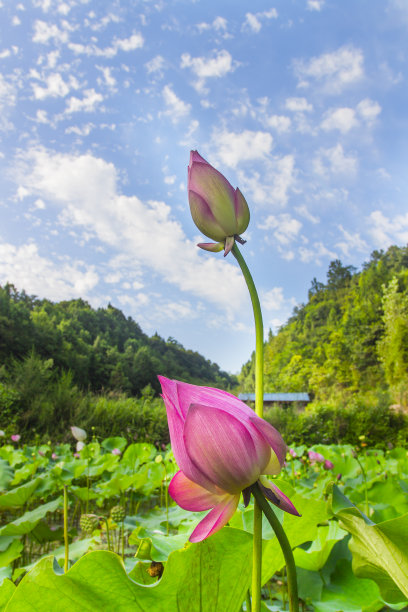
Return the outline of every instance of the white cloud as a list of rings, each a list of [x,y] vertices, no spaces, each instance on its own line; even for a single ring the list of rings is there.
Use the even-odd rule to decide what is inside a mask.
[[[393,218],[386,217],[382,211],[376,210],[370,214],[368,219],[369,225],[369,232],[375,242],[376,246],[380,248],[386,248],[392,244],[401,245],[406,245],[408,242],[408,212],[404,215],[397,215]]]
[[[225,32],[227,29],[227,21],[224,17],[219,16],[215,18],[211,24],[204,22],[201,23],[196,26],[200,33],[208,30],[213,29],[218,32]]]
[[[72,96],[67,102],[65,113],[69,114],[77,112],[94,112],[96,108],[103,100],[102,94],[98,93],[92,88],[84,91],[84,96],[82,99]]]
[[[287,155],[280,158],[278,157],[265,161],[262,173],[255,171],[248,173],[242,171],[238,173],[240,189],[246,195],[247,199],[251,199],[254,203],[271,206],[272,205],[285,206],[288,200],[290,191],[294,186],[296,178],[295,165],[295,160],[293,155]]]
[[[314,224],[316,224],[320,222],[320,221],[319,217],[314,216],[307,208],[305,204],[298,206],[295,209],[298,214],[303,217],[307,220]]]
[[[25,289],[28,293],[47,297],[52,300],[66,300],[79,297],[87,298],[90,291],[97,285],[99,278],[93,265],[87,265],[82,261],[50,259],[41,255],[38,246],[33,243],[24,244],[18,247],[7,243],[0,243],[0,278],[3,283],[8,281],[13,283],[20,289]]]
[[[8,119],[11,109],[15,106],[17,97],[16,96],[16,89],[14,84],[9,81],[0,73],[0,131],[4,131],[12,128],[13,126],[11,122]]]
[[[115,57],[119,51],[129,52],[143,47],[144,43],[143,36],[139,33],[133,33],[130,37],[123,39],[114,39],[109,47],[101,48],[94,44],[90,44],[84,45],[80,43],[69,43],[68,48],[78,55],[96,56],[110,58]]]
[[[162,93],[167,110],[163,112],[163,115],[169,116],[172,122],[176,123],[182,118],[187,116],[190,112],[191,108],[190,104],[186,103],[177,96],[169,84],[163,88]]]
[[[356,113],[353,108],[343,107],[342,108],[330,109],[326,112],[323,120],[321,123],[321,128],[326,131],[332,130],[336,129],[343,133],[346,133],[358,125],[358,121],[356,118]]]
[[[54,42],[65,43],[68,41],[68,32],[65,30],[61,30],[57,25],[49,23],[39,20],[34,23],[34,34],[32,40],[37,43],[46,44],[53,38]]]
[[[273,240],[269,238],[268,242],[277,243],[282,246],[287,246],[297,238],[302,227],[302,223],[288,214],[286,212],[278,215],[269,215],[264,222],[258,225],[259,228],[266,231],[273,230]]]
[[[309,103],[306,98],[302,97],[292,97],[286,99],[285,104],[285,109],[295,112],[309,112],[313,111],[313,105]]]
[[[285,300],[282,287],[275,287],[270,290],[263,293],[261,297],[262,301],[262,306],[266,309],[264,310],[279,311],[283,307]]]
[[[76,89],[80,86],[74,77],[70,78],[69,82],[64,81],[60,73],[50,73],[45,79],[45,87],[43,87],[37,83],[31,83],[35,99],[42,100],[48,97],[65,97],[72,88]]]
[[[350,251],[358,251],[363,252],[367,251],[368,247],[367,243],[363,240],[358,232],[354,233],[347,231],[342,225],[338,225],[339,229],[343,236],[343,238],[336,243],[335,246],[340,249],[345,257],[350,257]]]
[[[268,156],[272,148],[273,143],[273,139],[270,133],[261,131],[255,131],[245,130],[241,132],[230,132],[226,130],[214,130],[212,136],[210,149],[213,153],[213,156],[227,166],[234,168],[242,162],[245,162],[263,159]]]
[[[334,148],[320,149],[313,163],[315,172],[320,175],[324,175],[329,171],[334,174],[355,175],[358,167],[358,159],[352,155],[347,156],[344,152],[343,146],[339,143]]]
[[[233,59],[229,52],[224,49],[212,54],[214,55],[211,57],[193,57],[188,53],[182,53],[180,67],[183,68],[190,68],[192,71],[199,79],[193,84],[199,92],[205,93],[205,83],[208,78],[218,78],[223,77],[230,72],[233,72],[239,63],[233,60]]]
[[[269,9],[271,10],[261,12],[253,13],[248,12],[245,16],[246,17],[245,21],[243,25],[243,30],[248,29],[253,32],[257,33],[261,30],[263,21],[278,17],[278,14],[275,8]]]
[[[231,314],[240,309],[247,299],[245,284],[237,267],[220,257],[199,252],[195,245],[185,237],[181,225],[173,219],[170,207],[163,202],[152,201],[143,202],[135,196],[131,197],[121,195],[118,190],[116,169],[113,164],[88,154],[78,156],[56,153],[42,149],[34,149],[22,155],[18,165],[21,184],[41,198],[49,205],[57,206],[60,210],[60,223],[70,228],[77,226],[91,232],[103,243],[116,250],[123,260],[132,262],[132,267],[142,266],[151,273],[158,274],[167,282],[227,310]]]
[[[148,74],[154,74],[157,76],[162,77],[163,75],[163,70],[165,65],[165,61],[163,57],[161,55],[157,55],[150,60],[146,63],[145,62],[145,67]]]
[[[307,9],[313,11],[321,11],[325,3],[325,0],[307,0]]]
[[[357,111],[361,118],[365,120],[367,123],[371,124],[376,120],[382,109],[379,103],[368,98],[364,98],[357,106]]]
[[[308,61],[302,60],[295,60],[294,64],[295,72],[299,79],[299,86],[306,87],[310,85],[310,80],[322,83],[324,90],[328,93],[339,93],[347,86],[361,80],[364,75],[363,65],[364,61],[363,51],[351,45],[346,45],[331,53],[325,53]]]
[[[98,84],[101,85],[106,85],[112,92],[116,91],[116,86],[117,82],[115,78],[112,74],[112,68],[107,66],[96,66],[97,69],[101,71],[103,76],[103,80],[99,79],[97,79]]]
[[[315,242],[311,248],[308,248],[303,246],[299,248],[300,260],[304,263],[308,263],[312,261],[318,265],[322,265],[322,263],[330,259],[330,260],[337,259],[338,255],[333,251],[329,250],[322,242]]]
[[[282,115],[270,115],[265,118],[265,122],[267,126],[275,129],[279,133],[283,133],[289,131],[291,126],[291,120],[289,117]]]

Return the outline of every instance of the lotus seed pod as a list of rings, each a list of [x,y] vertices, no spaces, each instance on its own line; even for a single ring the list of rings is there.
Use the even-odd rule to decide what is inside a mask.
[[[111,518],[117,523],[118,523],[122,522],[125,518],[126,514],[125,509],[122,505],[117,505],[113,507],[112,508],[110,512]]]
[[[82,530],[86,533],[90,535],[99,525],[100,520],[98,516],[94,514],[82,514],[80,518],[80,526]]]

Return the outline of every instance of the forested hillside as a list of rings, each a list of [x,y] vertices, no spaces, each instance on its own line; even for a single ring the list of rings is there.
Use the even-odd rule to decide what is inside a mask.
[[[166,341],[159,336],[147,337],[136,322],[111,305],[95,310],[85,300],[79,299],[54,303],[46,299],[38,299],[16,289],[13,285],[8,284],[0,288],[0,364],[9,373],[26,359],[32,359],[32,353],[48,367],[59,372],[71,372],[73,383],[82,389],[95,392],[114,390],[137,396],[149,384],[158,392],[157,374],[190,382],[227,388],[234,384],[234,378],[219,369],[218,365],[207,360],[199,353],[186,349],[171,337]]]
[[[307,391],[318,401],[331,401],[342,404],[355,395],[377,398],[389,394],[390,401],[407,405],[408,372],[408,247],[399,248],[394,246],[384,252],[374,251],[369,261],[358,271],[351,266],[343,266],[339,260],[332,261],[328,269],[326,284],[313,279],[306,304],[296,308],[288,322],[274,335],[270,332],[265,349],[265,390],[288,392]],[[251,360],[243,366],[240,376],[240,382],[243,390],[252,391],[254,387],[253,355]]]

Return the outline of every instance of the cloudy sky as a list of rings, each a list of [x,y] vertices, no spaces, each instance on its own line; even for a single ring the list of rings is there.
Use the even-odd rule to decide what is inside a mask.
[[[360,267],[373,250],[408,242],[407,182],[408,124],[408,2],[404,0],[241,0],[0,0],[0,285],[8,281],[32,294],[56,301],[82,297],[96,307],[113,304],[138,321],[145,333],[174,337],[187,348],[195,349],[233,373],[249,358],[254,342],[250,301],[233,256],[202,252],[194,246],[202,239],[189,214],[185,177],[191,148],[197,150],[244,193],[252,213],[243,251],[260,292],[266,331],[284,323],[295,305],[305,301],[313,276],[324,282],[328,265],[333,258]]]

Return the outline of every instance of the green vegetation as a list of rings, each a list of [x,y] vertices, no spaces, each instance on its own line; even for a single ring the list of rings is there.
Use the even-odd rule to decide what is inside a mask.
[[[7,612],[29,609],[62,611],[69,608],[80,609],[164,611],[195,609],[202,592],[202,612],[238,612],[242,607],[251,578],[253,503],[246,508],[240,503],[228,526],[200,544],[190,544],[187,538],[204,514],[185,511],[174,505],[167,493],[167,487],[177,467],[169,449],[159,451],[150,443],[129,443],[121,436],[102,440],[92,439],[80,452],[74,454],[69,444],[19,445],[7,442],[0,447],[0,605]],[[309,450],[304,446],[296,446],[288,453],[286,466],[275,483],[291,498],[302,516],[298,517],[276,510],[294,550],[302,609],[311,612],[406,609],[408,593],[406,538],[408,527],[408,501],[406,493],[408,457],[405,449],[357,451],[348,445],[330,446],[318,445]],[[263,527],[262,610],[284,610],[287,591],[283,555],[268,523]],[[63,490],[67,492],[67,530],[64,536]],[[63,544],[66,536],[68,552]]]
[[[139,438],[154,441],[168,441],[164,407],[161,402],[153,397],[159,392],[158,374],[192,383],[230,389],[237,380],[196,352],[187,350],[172,337],[166,341],[157,335],[149,337],[143,333],[137,323],[112,306],[95,310],[82,299],[54,303],[34,298],[8,284],[0,289],[0,428],[9,431],[16,430],[30,440],[35,432],[45,437],[53,434],[62,435],[74,421],[88,427],[97,426],[99,435],[124,434],[129,427]]]
[[[408,247],[399,248],[394,246],[384,252],[374,251],[370,260],[359,273],[351,266],[343,266],[338,259],[330,263],[325,284],[313,279],[309,294],[308,303],[296,308],[288,322],[274,336],[271,331],[265,347],[265,391],[295,392],[308,390],[316,405],[321,404],[337,407],[345,407],[358,401],[360,405],[375,406],[394,403],[406,407],[408,398]],[[243,366],[239,379],[243,391],[254,391],[254,355],[251,360]]]

